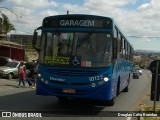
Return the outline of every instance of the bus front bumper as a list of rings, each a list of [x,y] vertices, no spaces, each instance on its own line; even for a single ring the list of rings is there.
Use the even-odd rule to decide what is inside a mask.
[[[111,87],[110,83],[104,83],[103,85],[95,87],[89,87],[91,88],[83,86],[79,87],[75,86],[70,87],[68,86],[51,86],[53,87],[43,84],[42,83],[42,82],[38,80],[37,82],[37,86],[36,93],[38,95],[53,96],[62,97],[81,98],[91,99],[98,100],[111,100],[112,96],[111,98]],[[64,88],[65,90],[66,88],[70,90],[75,90],[75,92],[64,92]]]

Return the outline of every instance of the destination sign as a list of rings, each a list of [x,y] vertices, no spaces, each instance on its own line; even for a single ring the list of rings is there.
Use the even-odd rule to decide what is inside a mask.
[[[94,27],[95,23],[94,25],[95,21],[96,20],[60,20],[60,26],[85,26]]]
[[[73,17],[53,17],[55,16],[44,19],[43,24],[44,27],[84,27],[99,28],[105,28],[107,29],[112,28],[112,22],[110,18],[101,19],[96,17],[83,17],[85,18],[81,17],[77,17],[79,18]]]

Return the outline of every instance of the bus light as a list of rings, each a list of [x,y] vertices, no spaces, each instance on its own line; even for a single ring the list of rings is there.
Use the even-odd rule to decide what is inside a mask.
[[[43,82],[44,82],[44,78],[39,79]]]
[[[104,79],[102,79],[106,82],[110,79],[108,77],[104,77]]]
[[[38,78],[42,77],[41,76],[41,74],[38,74]]]
[[[92,83],[91,86],[94,87],[97,85],[94,83]]]
[[[100,86],[104,84],[104,81],[99,81],[98,83]]]
[[[45,84],[48,84],[48,80],[47,81],[46,79]]]

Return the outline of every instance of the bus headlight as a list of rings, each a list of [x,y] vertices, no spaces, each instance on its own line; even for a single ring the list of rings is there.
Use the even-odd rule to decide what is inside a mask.
[[[41,74],[38,74],[38,78],[42,77],[41,76]]]
[[[108,82],[109,78],[108,77],[104,77],[103,81],[104,80],[106,82]]]

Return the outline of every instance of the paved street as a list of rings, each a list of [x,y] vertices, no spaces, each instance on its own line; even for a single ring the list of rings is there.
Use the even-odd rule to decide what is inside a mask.
[[[28,87],[27,83],[25,88],[18,88],[20,89],[17,88],[18,82],[18,80],[16,79],[9,80],[7,79],[0,79],[0,96],[6,96],[4,95],[14,94],[27,91],[31,91],[32,89]]]

